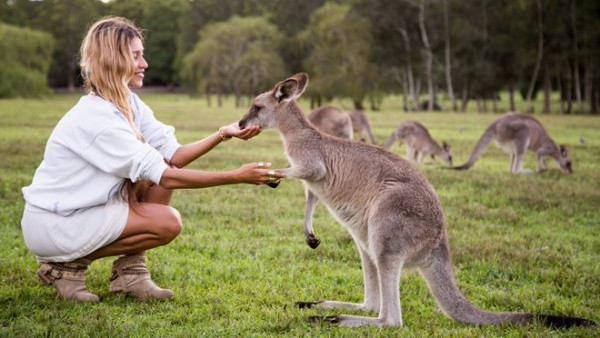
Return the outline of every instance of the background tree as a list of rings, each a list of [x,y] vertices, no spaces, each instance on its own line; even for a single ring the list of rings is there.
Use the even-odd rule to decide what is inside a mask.
[[[283,37],[276,27],[264,18],[241,18],[235,15],[230,20],[205,26],[200,33],[200,39],[193,51],[186,56],[183,62],[182,76],[187,81],[200,93],[210,94],[214,92],[218,94],[234,93],[236,100],[236,106],[239,106],[241,95],[252,95],[268,87],[285,76],[286,72],[284,63],[279,54],[278,49]]]
[[[124,16],[134,21],[147,31],[145,47],[150,64],[145,84],[175,86],[183,84],[179,76],[183,60],[199,42],[199,31],[207,25],[226,21],[234,17],[260,17],[274,25],[283,36],[279,44],[270,48],[291,72],[310,71],[313,82],[310,92],[312,98],[348,97],[360,108],[366,98],[370,100],[372,109],[376,109],[384,94],[402,93],[405,110],[419,110],[421,93],[427,91],[428,101],[446,95],[454,108],[453,97],[462,98],[462,111],[475,98],[478,111],[487,111],[490,100],[493,105],[501,93],[508,92],[510,110],[516,110],[515,92],[534,101],[542,89],[545,111],[595,113],[600,110],[600,23],[596,16],[600,11],[600,3],[596,0],[569,0],[565,2],[534,0],[522,0],[507,2],[485,0],[437,1],[415,0],[297,0],[275,1],[219,0],[37,0],[0,1],[0,21],[51,33],[57,41],[48,81],[51,86],[73,88],[80,84],[77,62],[77,50],[88,25],[105,14]],[[223,94],[234,93],[233,88],[212,86],[206,87]],[[560,92],[560,105],[552,105],[551,93]],[[543,40],[543,53],[537,53],[540,36]],[[541,7],[543,29],[537,27]],[[424,13],[419,27],[419,8]],[[275,62],[268,55],[266,63]],[[263,78],[256,74],[248,78]]]
[[[346,97],[352,99],[355,109],[363,110],[363,102],[369,90],[368,84],[374,82],[369,61],[371,39],[368,21],[355,16],[350,13],[350,6],[331,3],[327,3],[315,12],[311,18],[306,30],[302,33],[300,39],[307,48],[309,52],[304,64],[305,68],[312,74],[309,95],[319,95],[330,99],[336,97]]]
[[[404,106],[406,111],[419,110],[419,91],[416,79],[420,76],[421,71],[420,64],[421,55],[419,55],[420,36],[418,34],[418,7],[413,1],[407,0],[392,1],[382,0],[358,0],[353,6],[353,10],[369,20],[371,29],[371,44],[370,63],[375,67],[379,86],[389,92],[398,92],[398,86],[401,86],[404,99]]]
[[[104,14],[102,3],[96,0],[45,0],[39,1],[35,8],[35,16],[32,20],[32,26],[37,29],[43,30],[51,33],[54,37],[56,41],[56,46],[50,70],[49,79],[50,86],[65,86],[72,92],[80,82],[80,77],[78,63],[78,53],[80,45],[87,28],[95,19]]]
[[[54,46],[54,40],[51,35],[47,33],[0,23],[0,98],[7,97],[35,97],[40,96],[46,93],[48,89],[47,84],[47,74],[52,58],[51,58]]]

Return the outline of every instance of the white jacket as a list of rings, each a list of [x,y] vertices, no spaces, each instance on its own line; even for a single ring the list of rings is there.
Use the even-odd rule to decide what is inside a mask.
[[[125,179],[137,180],[146,179],[158,184],[164,171],[168,166],[165,161],[170,161],[174,153],[180,146],[174,135],[174,128],[156,120],[152,111],[136,94],[131,93],[130,102],[134,112],[136,125],[143,135],[145,143],[139,142],[125,117],[112,103],[98,96],[91,94],[82,97],[76,105],[61,118],[50,136],[46,146],[43,160],[36,171],[31,185],[23,188],[22,192],[27,203],[64,216],[98,205],[106,204],[119,189]]]

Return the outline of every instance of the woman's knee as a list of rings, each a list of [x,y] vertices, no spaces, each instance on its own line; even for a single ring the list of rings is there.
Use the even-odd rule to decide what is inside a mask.
[[[163,238],[166,244],[170,242],[174,239],[181,233],[183,226],[181,216],[178,210],[172,207],[168,206],[168,211],[163,224],[162,225],[161,237]]]

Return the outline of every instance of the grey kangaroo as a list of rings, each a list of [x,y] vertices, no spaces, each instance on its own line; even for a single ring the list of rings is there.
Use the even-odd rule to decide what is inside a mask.
[[[320,130],[328,134],[344,138],[353,139],[355,133],[360,135],[360,141],[366,142],[367,141],[372,144],[376,144],[376,143],[371,131],[370,124],[364,112],[360,111],[344,112],[337,108],[332,106],[324,106],[314,110],[309,114],[308,119],[311,123]]]
[[[331,136],[317,130],[307,119],[296,100],[304,91],[308,83],[308,74],[298,73],[276,84],[273,89],[257,96],[248,111],[239,122],[239,126],[258,125],[265,129],[276,128],[280,132],[290,166],[279,170],[289,178],[298,179],[324,203],[332,215],[348,229],[359,251],[364,275],[364,302],[359,304],[335,301],[299,302],[297,306],[330,309],[356,309],[377,312],[379,317],[353,316],[344,314],[322,318],[327,321],[345,326],[376,325],[381,326],[402,325],[399,291],[400,272],[402,268],[416,267],[424,277],[437,302],[448,316],[462,322],[476,324],[499,324],[505,322],[528,322],[539,319],[549,325],[594,325],[594,322],[583,318],[522,313],[488,312],[476,307],[466,299],[458,288],[454,278],[443,213],[437,193],[422,174],[410,163],[379,147]],[[306,214],[305,225],[308,243],[314,240],[311,215]]]
[[[352,139],[353,137],[353,124],[349,114],[331,106],[323,106],[312,111],[308,116],[308,120],[316,127],[320,130],[328,134],[343,138]]]
[[[360,141],[367,142],[371,144],[377,144],[373,135],[371,129],[370,123],[365,113],[359,110],[355,110],[350,112],[349,114],[352,121],[353,131],[359,135],[360,135]]]
[[[562,170],[568,173],[572,173],[572,163],[570,158],[564,145],[557,146],[555,142],[551,139],[542,125],[538,120],[529,115],[519,113],[509,112],[499,117],[490,124],[481,137],[475,147],[468,161],[464,164],[452,169],[465,170],[472,167],[492,139],[495,139],[497,145],[506,152],[510,154],[510,173],[524,173],[523,166],[523,157],[527,148],[533,151],[537,154],[538,162],[538,174],[547,170],[547,166],[545,162],[545,156],[551,156],[556,160]]]
[[[397,127],[385,143],[384,148],[390,150],[393,145],[396,141],[406,143],[406,155],[408,160],[412,162],[421,163],[426,156],[430,156],[435,159],[435,155],[444,160],[448,165],[452,166],[452,156],[450,152],[450,146],[444,140],[441,146],[432,138],[428,130],[424,125],[417,121],[404,121]]]

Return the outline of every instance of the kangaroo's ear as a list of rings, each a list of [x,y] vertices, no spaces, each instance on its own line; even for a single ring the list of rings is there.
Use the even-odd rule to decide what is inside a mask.
[[[567,150],[565,145],[560,145],[559,147],[561,155],[563,156],[567,156],[568,154]]]
[[[308,83],[308,75],[305,73],[298,73],[285,80],[280,82],[275,86],[273,90],[274,96],[279,102],[286,101],[290,101],[299,97],[304,91]]]
[[[442,146],[445,151],[450,151],[451,147],[446,141],[443,141]]]

